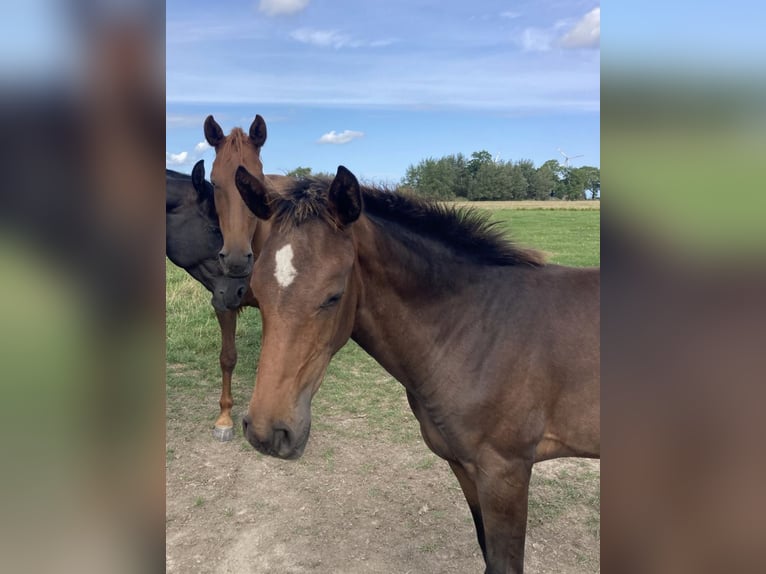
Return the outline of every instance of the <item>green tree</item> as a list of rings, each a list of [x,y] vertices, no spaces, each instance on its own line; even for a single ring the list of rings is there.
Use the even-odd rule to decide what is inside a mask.
[[[552,198],[556,196],[559,185],[559,175],[562,168],[557,160],[553,159],[546,162],[536,170],[536,176],[533,180],[533,194],[535,199],[543,200]]]
[[[575,168],[567,167],[563,178],[561,181],[561,199],[570,200],[581,200],[585,199],[585,188],[586,182],[585,175],[580,168]]]
[[[514,167],[515,169],[523,179],[525,183],[525,185],[522,193],[518,194],[517,199],[537,199],[535,188],[537,177],[537,171],[532,160],[526,159],[522,159],[517,162]]]
[[[513,175],[512,170],[507,169],[504,165],[497,165],[490,161],[489,163],[482,163],[477,169],[476,173],[470,178],[468,190],[468,199],[473,200],[497,200],[512,199]]]
[[[446,164],[452,173],[452,190],[455,196],[461,198],[467,198],[468,194],[468,189],[469,177],[466,158],[460,152],[459,154],[446,156],[442,159]]]
[[[472,153],[471,158],[467,163],[467,169],[469,177],[472,177],[476,175],[481,167],[494,164],[491,154],[486,150],[480,150],[482,151]]]
[[[422,161],[416,166],[410,165],[401,183],[405,186],[411,188],[417,194],[426,198],[442,200],[449,200],[455,198],[456,177],[457,175],[450,162],[440,159],[429,158]]]
[[[588,166],[585,166],[578,168],[581,173],[584,180],[584,189],[589,194],[591,199],[597,199],[600,195],[600,172],[599,168]]]
[[[299,178],[306,177],[312,175],[312,168],[308,167],[302,167],[300,166],[286,173],[287,176]]]

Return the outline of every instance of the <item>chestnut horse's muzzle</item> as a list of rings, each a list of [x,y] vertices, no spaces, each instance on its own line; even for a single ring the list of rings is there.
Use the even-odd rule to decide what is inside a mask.
[[[244,278],[249,276],[253,268],[254,259],[252,251],[243,253],[237,252],[226,252],[222,250],[218,254],[221,267],[225,275],[232,278]]]

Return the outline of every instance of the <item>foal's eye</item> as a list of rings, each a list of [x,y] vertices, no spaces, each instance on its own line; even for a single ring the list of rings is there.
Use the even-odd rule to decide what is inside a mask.
[[[337,304],[343,294],[342,292],[336,294],[329,297],[320,305],[320,309],[328,309]]]

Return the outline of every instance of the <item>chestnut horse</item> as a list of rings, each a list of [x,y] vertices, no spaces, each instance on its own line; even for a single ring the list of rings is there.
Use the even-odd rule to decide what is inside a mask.
[[[244,435],[259,452],[286,459],[301,457],[308,440],[311,420],[310,406],[331,358],[351,337],[403,385],[427,446],[452,467],[470,508],[488,573],[522,573],[527,517],[527,495],[533,463],[561,456],[599,457],[599,270],[547,265],[538,253],[514,246],[477,211],[455,209],[372,188],[361,189],[352,173],[340,166],[334,180],[308,179],[294,181],[291,190],[279,196],[241,167],[235,181],[247,205],[258,218],[274,222],[254,268],[250,285],[260,304],[263,321],[263,342],[255,387],[243,426]]]
[[[252,245],[257,226],[257,220],[245,206],[234,183],[235,172],[239,165],[245,166],[251,174],[263,179],[263,168],[260,156],[260,151],[267,138],[266,124],[262,116],[256,115],[246,135],[242,129],[237,127],[233,128],[228,136],[224,135],[223,130],[211,114],[204,121],[204,133],[206,140],[215,150],[216,156],[213,162],[211,173],[211,181],[214,188],[214,198],[223,237],[223,244],[219,256],[224,274],[231,277],[247,277],[251,274],[254,257]]]
[[[222,246],[217,254],[223,274],[231,279],[249,281],[254,259],[268,232],[269,225],[258,221],[243,203],[234,182],[235,171],[241,164],[260,178],[267,178],[272,188],[278,188],[286,177],[274,175],[264,176],[260,152],[267,139],[266,123],[262,116],[256,115],[246,135],[240,127],[233,128],[227,136],[211,114],[205,120],[203,128],[206,140],[214,149],[216,154],[211,171],[211,178],[215,206],[223,239]],[[220,403],[221,413],[214,426],[214,436],[223,441],[233,438],[231,379],[237,360],[235,341],[236,321],[236,310],[229,308],[226,312],[216,313],[221,328],[222,344],[220,359],[223,379]],[[242,305],[257,306],[257,302],[249,290]]]

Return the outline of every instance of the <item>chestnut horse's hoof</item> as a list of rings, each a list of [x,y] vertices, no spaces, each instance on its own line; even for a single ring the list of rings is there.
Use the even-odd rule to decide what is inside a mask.
[[[233,427],[221,427],[215,426],[213,430],[213,434],[214,438],[221,442],[226,442],[232,440],[234,436],[234,432]]]

